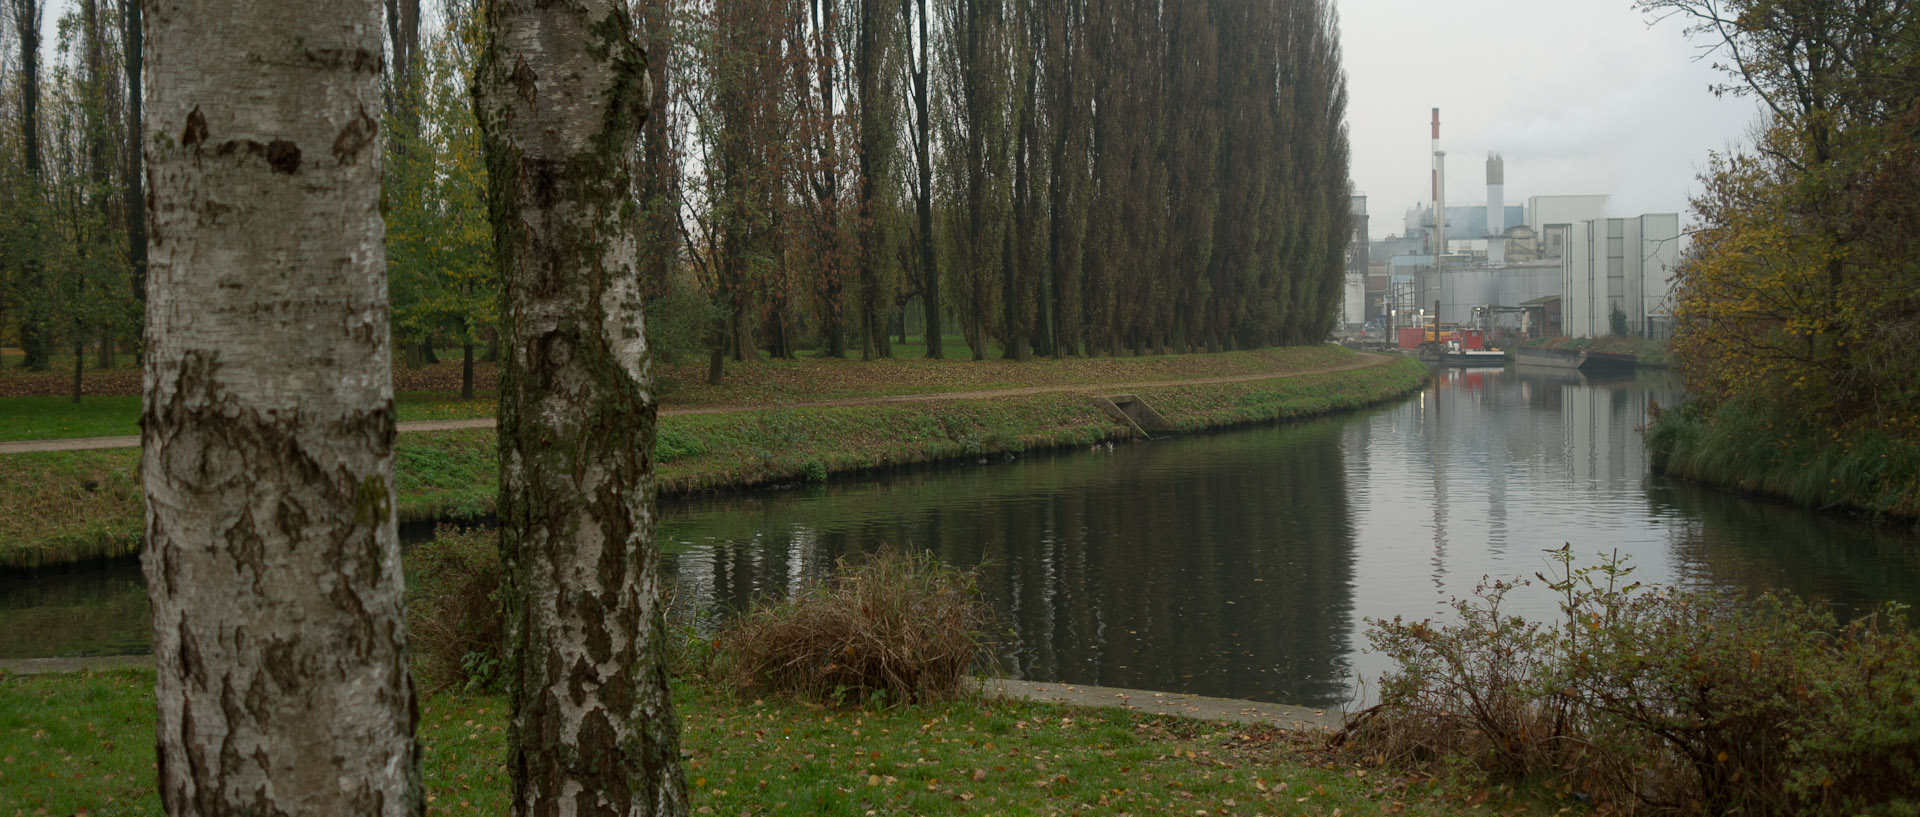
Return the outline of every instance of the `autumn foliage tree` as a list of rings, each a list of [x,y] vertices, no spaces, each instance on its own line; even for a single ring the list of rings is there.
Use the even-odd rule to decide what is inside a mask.
[[[137,121],[139,84],[127,81],[140,64],[137,35],[129,39],[125,19],[138,4],[90,0],[52,6],[39,0],[4,0],[0,12],[0,335],[21,348],[25,368],[47,371],[57,351],[70,353],[74,400],[81,398],[81,372],[89,360],[101,367],[111,366],[121,350],[138,348],[145,245],[143,199],[131,191],[139,188]],[[41,35],[50,11],[62,11],[51,44]]]
[[[390,115],[386,188],[387,248],[396,333],[410,345],[448,341],[462,348],[462,396],[473,398],[475,347],[493,336],[497,319],[498,283],[492,260],[491,230],[486,211],[487,176],[467,81],[478,40],[478,23],[474,8],[450,7],[446,28],[424,40],[425,53],[415,55],[411,82],[398,88],[406,115]]]
[[[1920,387],[1911,353],[1920,337],[1920,267],[1914,252],[1920,224],[1920,23],[1906,0],[1643,0],[1641,9],[1683,19],[1729,77],[1721,92],[1756,98],[1769,118],[1750,151],[1714,157],[1693,208],[1700,222],[1692,250],[1678,271],[1675,352],[1693,387],[1711,406],[1742,401],[1825,426],[1866,428],[1914,439],[1920,435]]]

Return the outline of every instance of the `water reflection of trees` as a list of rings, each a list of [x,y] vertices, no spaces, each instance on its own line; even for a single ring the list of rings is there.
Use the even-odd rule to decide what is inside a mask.
[[[67,570],[0,577],[0,659],[58,656],[144,654],[151,650],[147,599],[137,561],[123,560],[101,565],[84,565]]]
[[[1649,483],[1648,500],[1657,515],[1680,520],[1673,533],[1673,545],[1679,566],[1688,572],[1687,581],[1723,587],[1783,589],[1804,596],[1819,596],[1834,604],[1836,613],[1844,618],[1865,613],[1881,601],[1893,600],[1920,605],[1920,538],[1900,525],[1872,525],[1842,517],[1811,513],[1801,509],[1758,502],[1730,492],[1684,483],[1659,480]]]
[[[665,530],[693,546],[675,560],[684,592],[706,606],[739,609],[760,595],[780,595],[825,571],[840,556],[891,544],[932,550],[953,565],[986,564],[982,589],[1008,627],[999,650],[1006,671],[1021,677],[1324,705],[1341,699],[1350,639],[1354,535],[1336,421],[1122,447],[1111,454],[1046,457],[955,472],[929,472],[833,490],[825,497],[788,496],[733,499],[720,509],[689,507]]]

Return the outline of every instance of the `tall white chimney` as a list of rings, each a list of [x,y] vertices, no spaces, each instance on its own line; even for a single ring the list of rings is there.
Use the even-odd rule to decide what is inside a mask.
[[[1504,214],[1504,182],[1503,159],[1498,153],[1489,153],[1486,165],[1487,199],[1487,231],[1489,236],[1503,236],[1505,231]]]
[[[1487,210],[1488,262],[1495,265],[1505,264],[1505,236],[1504,207],[1503,160],[1498,153],[1490,153],[1487,160]]]
[[[1445,152],[1440,149],[1440,127],[1439,108],[1435,107],[1432,111],[1433,198],[1434,202],[1433,219],[1434,223],[1433,238],[1433,249],[1437,265],[1439,257],[1445,255],[1447,247],[1446,236],[1446,221],[1444,165]]]

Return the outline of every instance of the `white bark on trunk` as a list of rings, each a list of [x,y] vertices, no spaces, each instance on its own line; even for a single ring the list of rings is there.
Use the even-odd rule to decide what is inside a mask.
[[[144,140],[152,203],[142,465],[147,503],[145,569],[152,604],[157,671],[159,790],[168,814],[404,815],[422,813],[414,694],[406,663],[402,574],[393,515],[393,420],[383,223],[379,215],[380,18],[378,0],[318,4],[299,0],[206,0],[193,3],[145,3],[147,104]]]
[[[504,354],[501,391],[501,543],[508,579],[505,591],[510,655],[509,763],[515,815],[678,815],[686,812],[686,791],[678,756],[678,732],[664,670],[664,631],[654,541],[652,452],[655,414],[635,230],[640,220],[630,184],[649,97],[645,55],[621,0],[495,0],[487,8],[487,44],[475,79],[475,106],[487,143],[491,209],[503,290]]]

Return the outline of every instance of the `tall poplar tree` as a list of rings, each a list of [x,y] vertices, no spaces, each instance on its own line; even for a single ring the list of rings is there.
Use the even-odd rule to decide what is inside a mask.
[[[485,9],[485,43],[474,83],[476,114],[484,132],[505,347],[500,396],[501,532],[509,654],[508,761],[513,815],[683,815],[688,805],[665,666],[666,639],[655,543],[653,446],[656,409],[647,340],[632,174],[650,101],[646,53],[623,0],[555,4],[537,0],[490,0]]]
[[[153,181],[142,466],[147,511],[143,565],[152,608],[160,800],[169,814],[416,815],[423,813],[415,697],[406,662],[402,572],[393,511],[393,401],[379,197],[379,7],[375,1],[318,4],[294,0],[211,0],[193,4],[152,3],[145,8],[150,101],[143,140]]]
[[[1011,162],[1013,122],[1010,55],[1011,22],[1005,0],[944,0],[940,41],[948,51],[942,105],[946,113],[941,133],[944,152],[945,186],[953,198],[947,209],[950,223],[949,240],[953,262],[952,277],[958,291],[956,306],[963,333],[975,361],[984,359],[997,327],[1005,268],[1011,180],[1004,171]]]
[[[146,298],[147,248],[143,151],[141,143],[143,112],[143,28],[140,0],[119,0],[126,94],[122,191],[122,211],[127,233],[127,254],[130,273],[130,289],[135,301],[143,306]]]
[[[857,318],[863,361],[891,355],[887,332],[889,280],[883,255],[888,243],[887,216],[894,206],[891,192],[897,188],[900,94],[900,56],[907,45],[891,0],[849,0],[848,22],[853,81],[850,88],[855,114],[857,177],[855,226],[857,279]]]
[[[841,13],[834,0],[806,0],[804,25],[796,19],[789,48],[794,57],[793,108],[800,112],[798,129],[804,146],[798,170],[795,198],[806,204],[802,210],[804,234],[796,243],[807,248],[805,262],[814,284],[823,354],[833,357],[847,356],[846,286],[850,273],[842,226],[843,215],[842,182],[849,162],[843,152],[843,97],[850,91],[845,81],[848,65],[840,43]]]
[[[680,255],[681,161],[685,138],[684,128],[674,122],[674,103],[679,79],[684,73],[680,53],[685,0],[639,0],[631,4],[646,38],[651,107],[644,125],[641,172],[636,174],[637,193],[642,209],[640,242],[645,290],[650,300],[666,296],[672,287],[673,272]]]
[[[1042,301],[1050,318],[1053,354],[1058,357],[1079,353],[1086,335],[1082,291],[1090,175],[1089,166],[1090,73],[1087,45],[1087,0],[1063,0],[1040,3],[1046,35],[1041,47],[1042,90],[1046,98],[1045,112],[1051,152],[1047,166],[1047,228],[1049,279]]]
[[[1219,201],[1219,150],[1224,109],[1220,87],[1219,33],[1212,2],[1188,2],[1167,5],[1168,16],[1166,120],[1168,127],[1165,155],[1168,175],[1168,237],[1159,274],[1167,282],[1170,298],[1172,342],[1178,352],[1188,352],[1204,327],[1206,302],[1210,294],[1208,277]]]
[[[943,359],[943,315],[941,296],[941,282],[932,205],[934,195],[932,106],[930,9],[927,0],[902,0],[902,14],[909,30],[914,30],[909,47],[909,71],[913,97],[912,138],[915,162],[913,193],[915,201],[916,234],[925,322],[926,358]]]

